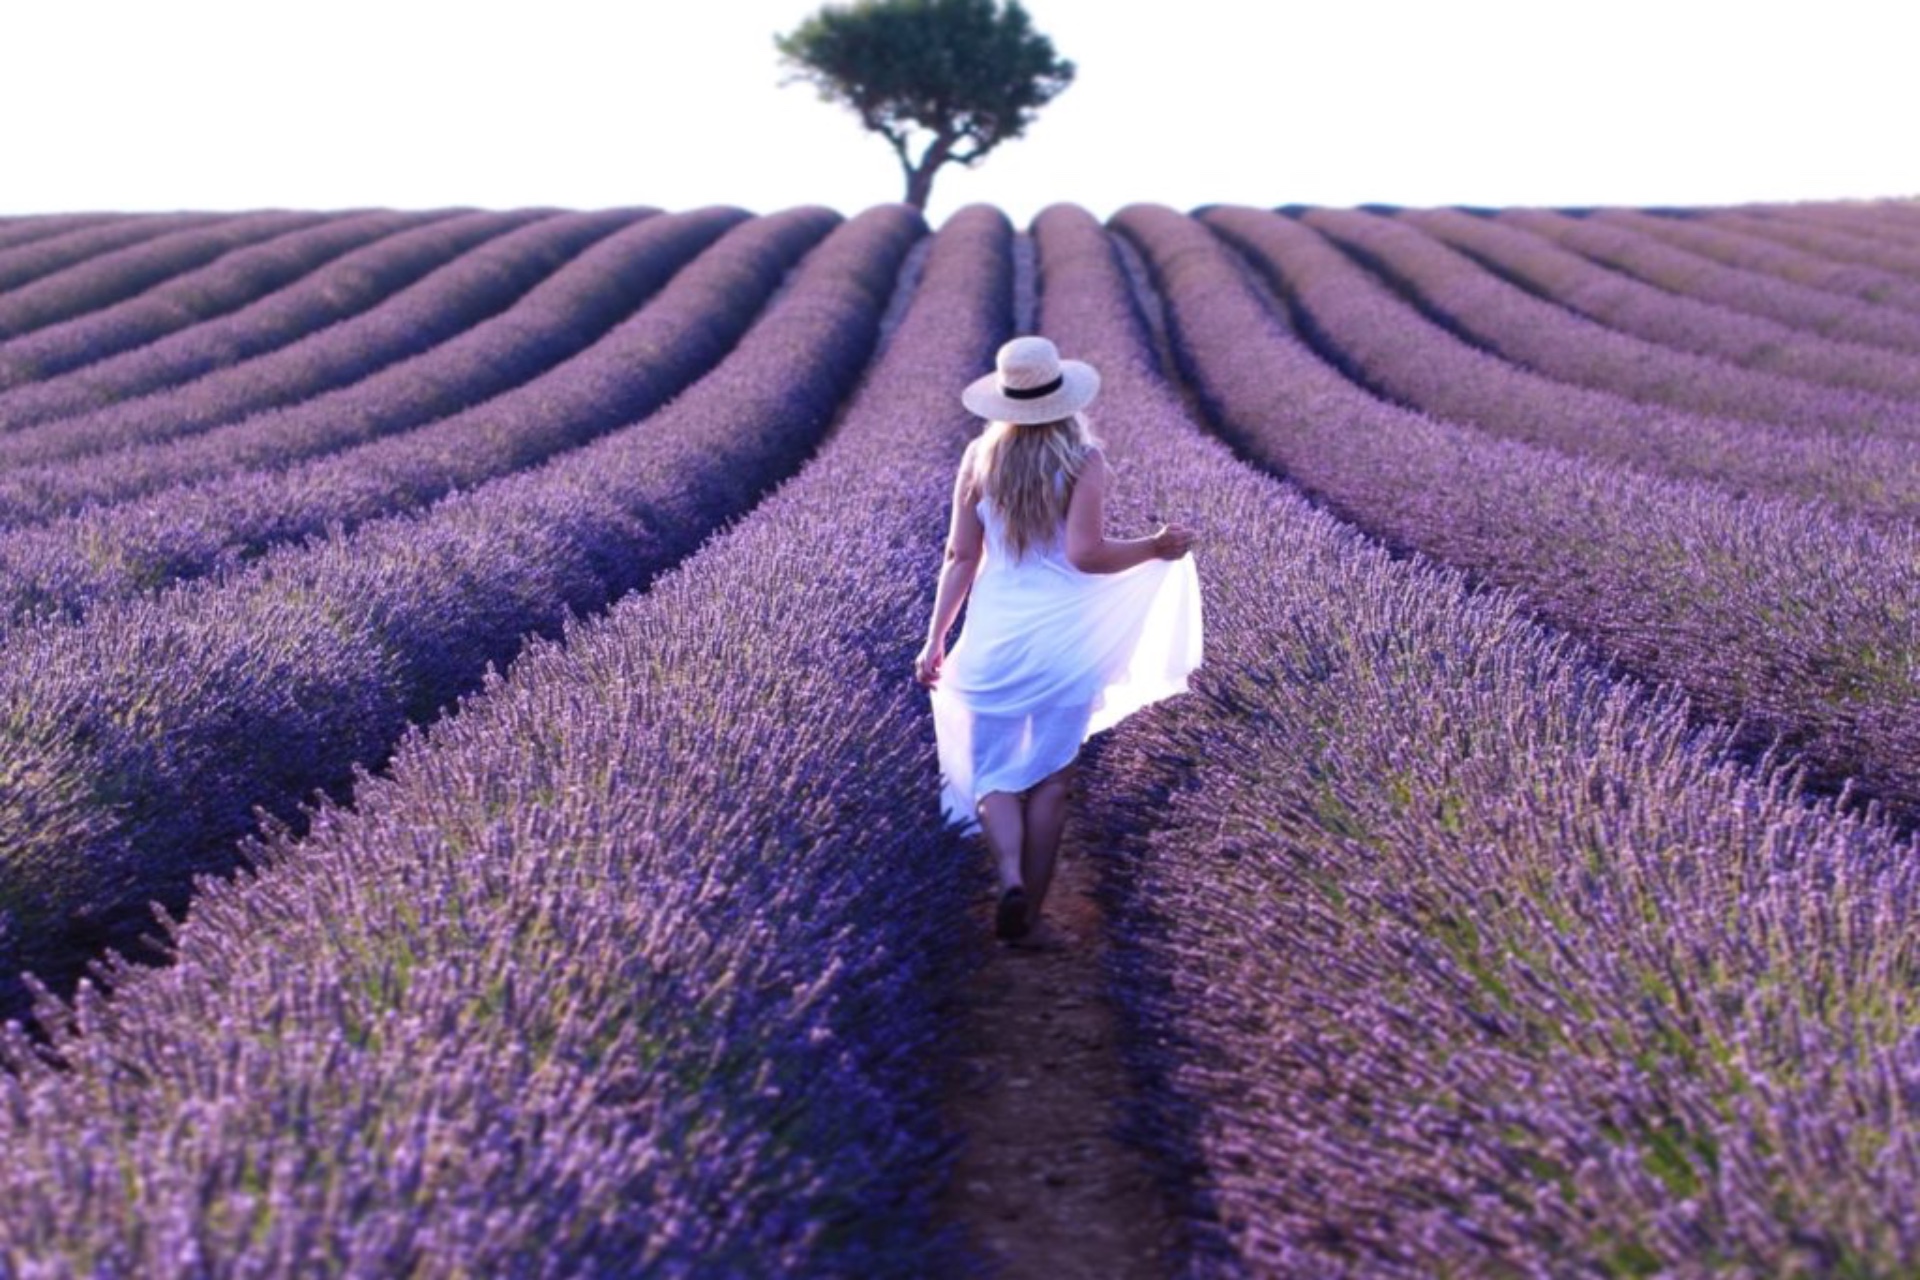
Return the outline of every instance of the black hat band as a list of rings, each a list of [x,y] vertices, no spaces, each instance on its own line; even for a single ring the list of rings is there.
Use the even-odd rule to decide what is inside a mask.
[[[1007,398],[1015,400],[1027,400],[1041,398],[1060,390],[1064,384],[1064,374],[1047,383],[1036,387],[1021,389],[1003,387],[1002,391]]]

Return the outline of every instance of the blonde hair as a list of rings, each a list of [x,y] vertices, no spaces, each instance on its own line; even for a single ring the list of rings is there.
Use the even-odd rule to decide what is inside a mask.
[[[1084,415],[1077,412],[1068,418],[1031,425],[992,421],[973,448],[972,490],[976,498],[985,496],[1001,515],[1008,543],[1017,559],[1030,547],[1049,541],[1064,520],[1072,487],[1098,444]]]

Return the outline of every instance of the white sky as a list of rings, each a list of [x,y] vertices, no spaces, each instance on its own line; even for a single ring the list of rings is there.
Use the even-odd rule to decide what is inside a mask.
[[[1920,8],[1904,0],[1588,0],[1321,0],[1314,4],[1236,0],[1027,0],[1028,12],[1080,75],[1027,132],[969,171],[949,166],[934,184],[934,220],[971,201],[995,202],[1022,224],[1047,203],[1068,199],[1104,216],[1130,201],[1282,203],[1680,204],[1920,194],[1920,145],[1912,135]],[[167,208],[696,205],[733,202],[761,212],[805,202],[851,211],[900,196],[903,181],[887,144],[803,86],[783,86],[772,38],[818,7],[817,0],[305,0],[11,0],[0,12],[0,213]]]

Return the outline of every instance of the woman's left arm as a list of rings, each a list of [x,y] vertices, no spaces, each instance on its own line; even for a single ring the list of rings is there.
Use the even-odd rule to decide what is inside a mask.
[[[973,447],[970,443],[960,463],[954,485],[949,531],[926,643],[915,660],[915,675],[920,684],[930,687],[936,683],[945,655],[945,642],[976,575],[984,546],[984,529],[975,506],[971,480]]]

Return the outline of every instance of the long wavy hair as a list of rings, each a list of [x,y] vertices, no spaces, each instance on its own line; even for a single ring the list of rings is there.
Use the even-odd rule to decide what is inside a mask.
[[[1076,412],[1071,417],[1041,424],[1019,425],[996,421],[989,423],[973,453],[972,488],[976,498],[984,495],[1001,515],[1008,542],[1017,560],[1028,548],[1049,542],[1064,521],[1072,487],[1098,444],[1084,415]]]

